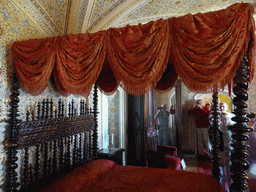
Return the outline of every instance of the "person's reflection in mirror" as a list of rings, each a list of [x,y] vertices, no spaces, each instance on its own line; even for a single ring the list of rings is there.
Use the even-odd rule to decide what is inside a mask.
[[[165,104],[163,104],[162,107],[159,107],[158,110],[157,114],[155,115],[155,119],[159,120],[158,121],[158,129],[159,141],[159,145],[168,145],[169,139],[169,117],[170,113],[171,112],[167,111],[167,105]]]

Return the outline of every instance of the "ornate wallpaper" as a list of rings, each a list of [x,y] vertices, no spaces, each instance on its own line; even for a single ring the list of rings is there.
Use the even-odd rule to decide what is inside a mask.
[[[46,33],[48,36],[47,28],[43,31],[39,30],[40,28],[36,27],[35,19],[33,21],[19,9],[16,7],[21,5],[23,1],[21,1],[17,4],[11,1],[5,0],[0,2],[0,143],[0,185],[3,185],[4,179],[4,164],[6,159],[5,152],[5,137],[6,125],[5,121],[9,112],[9,104],[11,75],[13,71],[13,64],[11,50],[11,46],[14,41],[18,41],[30,39],[40,38],[44,38]],[[52,98],[54,102],[60,99],[66,102],[72,99],[80,99],[80,96],[72,95],[68,97],[64,97],[59,94],[54,86],[50,82],[45,91],[41,95],[37,96],[32,96],[20,89],[20,95],[19,110],[21,115],[19,119],[24,120],[25,118],[25,113],[28,108],[35,108],[36,103],[31,103],[31,100],[36,100],[40,101],[43,99]],[[92,106],[92,93],[88,98],[91,108]],[[61,23],[62,18],[65,14],[59,14]],[[51,13],[57,16],[58,14],[56,10]],[[47,0],[43,2],[51,6]],[[61,8],[60,13],[62,12],[63,7],[58,7]],[[49,35],[53,35],[52,34],[49,30]],[[26,4],[25,6],[30,6]],[[40,23],[43,25],[45,23]]]

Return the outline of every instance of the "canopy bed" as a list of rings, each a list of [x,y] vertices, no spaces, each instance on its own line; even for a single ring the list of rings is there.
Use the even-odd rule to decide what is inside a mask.
[[[111,162],[100,161],[100,165],[96,164],[97,152],[97,87],[102,91],[109,94],[114,92],[120,85],[128,94],[141,95],[153,89],[160,92],[171,90],[179,77],[188,88],[194,92],[206,93],[212,92],[214,106],[212,124],[213,143],[212,178],[207,178],[203,180],[205,186],[214,186],[220,178],[219,158],[218,91],[228,85],[236,96],[233,101],[235,108],[233,112],[235,124],[230,128],[232,132],[231,175],[231,191],[244,191],[247,187],[247,178],[245,171],[249,166],[246,160],[248,146],[245,142],[247,138],[246,133],[252,129],[245,124],[248,120],[246,113],[248,95],[247,91],[254,76],[255,38],[255,25],[253,17],[253,5],[245,3],[238,3],[218,11],[170,18],[165,20],[161,19],[144,24],[140,24],[121,28],[112,28],[94,33],[77,34],[15,42],[12,47],[15,71],[11,98],[9,145],[8,152],[5,190],[10,191],[17,191],[20,182],[22,190],[31,185],[36,186],[40,183],[37,179],[43,175],[49,179],[49,175],[55,168],[58,176],[67,173],[67,169],[60,169],[63,167],[74,168],[73,173],[77,179],[82,179],[78,175],[82,172],[87,175],[83,170],[97,170],[89,173],[96,174],[94,184],[88,188],[100,190],[104,183],[109,183],[108,190],[111,185],[108,175],[117,174],[117,170],[129,173],[132,177],[139,170],[144,169],[144,174],[156,168],[143,168],[115,165]],[[38,103],[39,110],[37,117],[28,117],[25,122],[20,123],[18,117],[19,85],[31,95],[40,95],[46,87],[51,76],[53,77],[57,88],[62,95],[77,94],[87,97],[94,84],[94,106],[92,111],[88,110],[85,103],[81,100],[79,117],[73,104],[69,104],[70,110],[68,118],[61,114],[62,107],[61,100],[58,105],[59,112],[54,115],[51,101],[43,101],[42,106]],[[23,168],[23,181],[18,182],[17,165],[18,158],[16,153],[20,149],[25,150],[25,164]],[[178,179],[187,178],[185,171],[178,171],[168,172],[156,169],[159,175],[168,175],[167,179],[174,176]],[[28,162],[28,147],[33,145],[36,149],[35,166],[31,166]],[[197,173],[195,177],[200,181],[203,177]],[[65,175],[60,182],[67,182],[67,175]],[[200,191],[217,190],[206,187]],[[41,156],[46,156],[41,165],[40,161]],[[186,181],[183,187],[188,186],[190,182]],[[173,183],[166,187],[172,190]],[[126,185],[120,184],[120,189]],[[42,166],[40,173],[38,166]],[[156,177],[150,179],[157,181]],[[45,152],[40,155],[40,150]],[[98,174],[100,169],[102,175]]]

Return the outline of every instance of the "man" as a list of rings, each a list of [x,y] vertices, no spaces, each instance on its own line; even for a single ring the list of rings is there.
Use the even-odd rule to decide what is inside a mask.
[[[169,117],[170,113],[167,110],[167,105],[165,104],[163,104],[161,108],[160,106],[159,109],[156,115],[155,114],[155,119],[158,119],[158,125],[159,145],[168,145],[169,139]]]
[[[196,106],[191,109],[188,111],[188,115],[194,115],[195,117],[196,123],[195,121],[196,126],[197,138],[197,143],[196,154],[197,158],[202,159],[200,158],[208,157],[205,155],[209,154],[209,141],[208,130],[209,124],[210,126],[208,115],[209,117],[210,112],[210,108],[202,105],[202,100],[200,99],[196,101]]]

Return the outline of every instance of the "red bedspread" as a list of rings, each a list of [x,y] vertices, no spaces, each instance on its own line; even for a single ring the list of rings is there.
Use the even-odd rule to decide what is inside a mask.
[[[72,171],[51,184],[40,191],[41,192],[45,191],[50,192],[76,192],[80,191],[87,192],[108,192],[112,191],[139,192],[205,192],[221,192],[223,190],[220,184],[213,176],[204,174],[166,169],[150,168],[131,166],[120,166],[109,160],[95,160]]]

